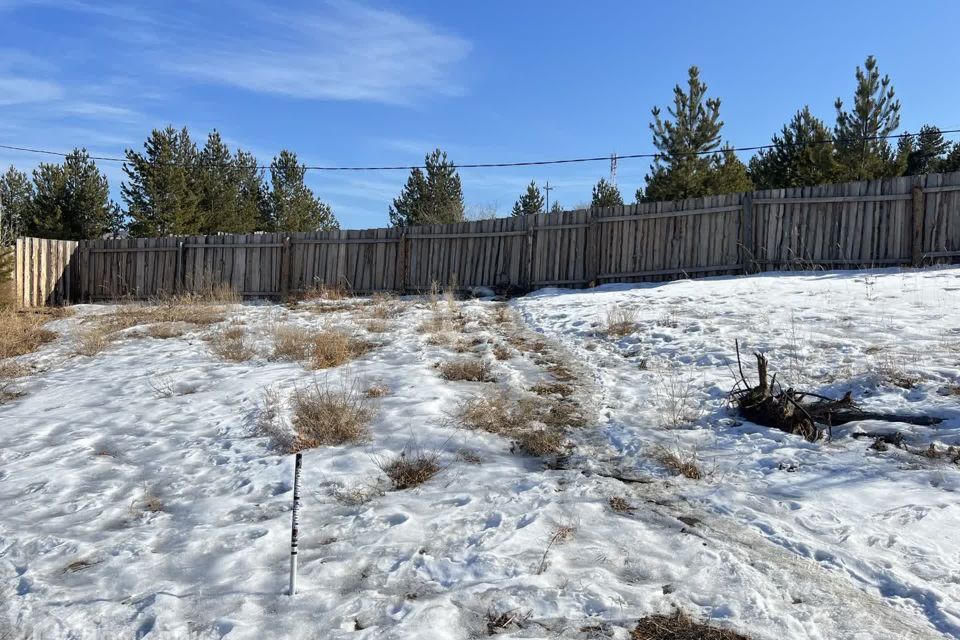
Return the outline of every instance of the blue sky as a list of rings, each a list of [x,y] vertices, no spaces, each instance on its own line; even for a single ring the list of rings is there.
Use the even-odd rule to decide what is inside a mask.
[[[85,145],[93,154],[119,156],[126,147],[139,148],[151,128],[185,124],[200,143],[216,127],[229,143],[253,151],[264,165],[283,147],[313,165],[417,164],[434,146],[445,148],[455,162],[493,162],[651,152],[650,107],[669,104],[674,84],[685,80],[687,66],[697,63],[712,95],[721,97],[725,140],[738,147],[762,144],[805,103],[832,126],[835,98],[852,96],[855,66],[873,53],[903,102],[902,129],[916,131],[923,122],[960,129],[960,84],[956,81],[960,42],[946,31],[960,22],[960,2],[841,2],[506,2],[349,2],[117,2],[86,0],[0,0],[0,144],[63,150]],[[468,211],[495,210],[505,215],[531,178],[556,186],[550,196],[569,208],[589,200],[591,186],[609,170],[605,163],[558,167],[461,170]],[[387,225],[387,206],[406,180],[405,172],[313,174],[307,182],[334,210],[345,228]],[[627,200],[642,183],[648,160],[620,161],[618,181]],[[0,164],[30,169],[43,158],[0,149]],[[100,163],[117,197],[123,174],[118,164]]]

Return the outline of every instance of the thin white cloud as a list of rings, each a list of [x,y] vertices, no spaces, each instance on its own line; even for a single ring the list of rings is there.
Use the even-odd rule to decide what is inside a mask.
[[[59,99],[64,95],[63,87],[54,82],[12,75],[0,75],[0,106],[46,102]]]
[[[170,41],[171,47],[157,49],[157,63],[172,71],[206,82],[238,87],[252,91],[308,99],[362,101],[392,104],[410,104],[424,94],[462,95],[464,89],[453,77],[454,67],[469,53],[469,43],[458,36],[444,32],[429,24],[388,10],[370,8],[347,2],[324,4],[322,10],[310,14],[282,9],[235,8],[247,14],[240,16],[240,23],[254,26],[241,37],[216,37],[191,38],[189,42]]]

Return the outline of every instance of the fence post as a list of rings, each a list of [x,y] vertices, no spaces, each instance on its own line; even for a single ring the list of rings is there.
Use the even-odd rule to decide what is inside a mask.
[[[918,184],[913,186],[912,193],[912,266],[916,267],[921,266],[923,259],[923,239],[925,219],[925,200],[923,188]]]
[[[398,246],[396,271],[398,275],[398,281],[400,295],[406,294],[407,282],[408,258],[408,243],[406,230],[401,232],[400,239]]]
[[[281,249],[280,270],[280,285],[279,287],[281,300],[285,301],[289,295],[290,281],[290,260],[291,238],[285,235]]]
[[[742,208],[741,235],[739,240],[741,251],[741,265],[742,269],[745,274],[751,273],[755,271],[754,264],[755,257],[754,234],[754,216],[752,204],[753,200],[753,192],[744,194],[741,202]]]
[[[175,269],[175,293],[180,295],[183,291],[184,283],[184,241],[178,241],[177,248],[177,253]]]
[[[595,207],[591,207],[589,211],[588,224],[586,229],[585,240],[586,247],[584,252],[585,262],[585,279],[588,287],[593,287],[597,286],[598,282],[600,258],[599,246],[600,238],[600,226]]]
[[[525,278],[524,288],[529,291],[534,288],[533,281],[533,260],[535,227],[532,226],[527,229],[526,240],[526,263],[524,273],[524,280]]]

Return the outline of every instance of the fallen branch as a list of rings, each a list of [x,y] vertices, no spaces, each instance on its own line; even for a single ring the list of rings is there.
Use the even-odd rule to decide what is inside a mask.
[[[740,377],[729,394],[741,416],[754,423],[779,429],[788,433],[802,436],[811,443],[822,438],[825,430],[829,430],[832,437],[832,427],[853,422],[869,420],[902,423],[923,426],[931,426],[940,423],[942,419],[929,416],[865,411],[855,403],[850,392],[837,399],[806,391],[798,391],[791,388],[784,390],[776,382],[776,375],[768,380],[768,359],[762,354],[756,352],[758,379],[756,386],[750,386],[745,377],[740,359],[739,344],[735,343]],[[883,441],[887,444],[901,444]],[[807,398],[815,398],[813,403]]]

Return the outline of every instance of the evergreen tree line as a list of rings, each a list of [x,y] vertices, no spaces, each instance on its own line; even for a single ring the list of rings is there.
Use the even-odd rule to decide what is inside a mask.
[[[153,130],[140,152],[127,149],[121,193],[124,209],[110,200],[107,181],[84,148],[75,150],[59,164],[42,164],[29,176],[11,167],[0,179],[4,216],[0,230],[5,235],[24,234],[67,239],[98,237],[126,228],[134,236],[190,235],[268,231],[307,231],[339,228],[330,207],[318,199],[304,183],[306,169],[292,152],[283,149],[264,172],[253,155],[240,149],[231,151],[216,130],[210,133],[202,149],[196,146],[186,129]],[[899,129],[901,106],[888,75],[881,76],[875,57],[869,55],[863,67],[857,67],[853,98],[849,106],[839,97],[834,104],[836,115],[832,129],[804,106],[772,137],[771,144],[743,164],[729,145],[722,144],[721,100],[710,96],[696,65],[689,68],[686,86],[676,85],[666,112],[654,106],[650,127],[657,154],[645,178],[645,187],[635,192],[636,202],[671,200],[761,189],[808,186],[824,183],[960,170],[960,142],[951,144],[935,126],[924,125],[916,135],[904,134],[895,145],[888,137]],[[395,226],[453,223],[466,220],[461,178],[445,151],[437,149],[425,157],[424,168],[412,169],[401,192],[389,207],[390,223]],[[536,181],[531,181],[512,209],[513,216],[543,213],[547,203]],[[591,207],[623,205],[618,185],[601,178],[592,190]],[[562,211],[560,203],[554,202],[550,212]]]
[[[75,149],[60,163],[42,163],[29,175],[11,166],[0,178],[0,196],[3,206],[2,232],[6,236],[27,235],[63,239],[95,238],[115,234],[125,228],[132,236],[196,235],[266,231],[312,231],[338,228],[338,223],[329,206],[317,198],[304,182],[306,170],[292,151],[284,150],[272,160],[268,173],[259,168],[255,156],[240,149],[232,152],[217,131],[211,131],[203,147],[198,149],[186,129],[167,128],[153,131],[140,152],[127,149],[123,169],[126,178],[120,188],[124,209],[110,199],[108,182],[85,149]]]
[[[832,129],[804,106],[772,138],[769,148],[761,150],[745,165],[728,146],[721,146],[720,98],[707,97],[707,89],[696,66],[689,68],[686,88],[677,85],[666,114],[654,106],[650,127],[658,154],[645,177],[646,187],[635,192],[636,202],[663,201],[764,189],[810,186],[827,183],[960,170],[960,142],[950,144],[936,126],[924,125],[917,134],[904,133],[894,145],[888,137],[899,129],[900,106],[888,75],[881,77],[875,57],[869,55],[863,67],[857,67],[853,100],[848,108],[840,97],[834,104],[836,119]],[[601,178],[592,191],[591,206],[598,207],[624,204],[617,186]],[[544,212],[539,188],[532,182],[513,208],[513,216]]]

